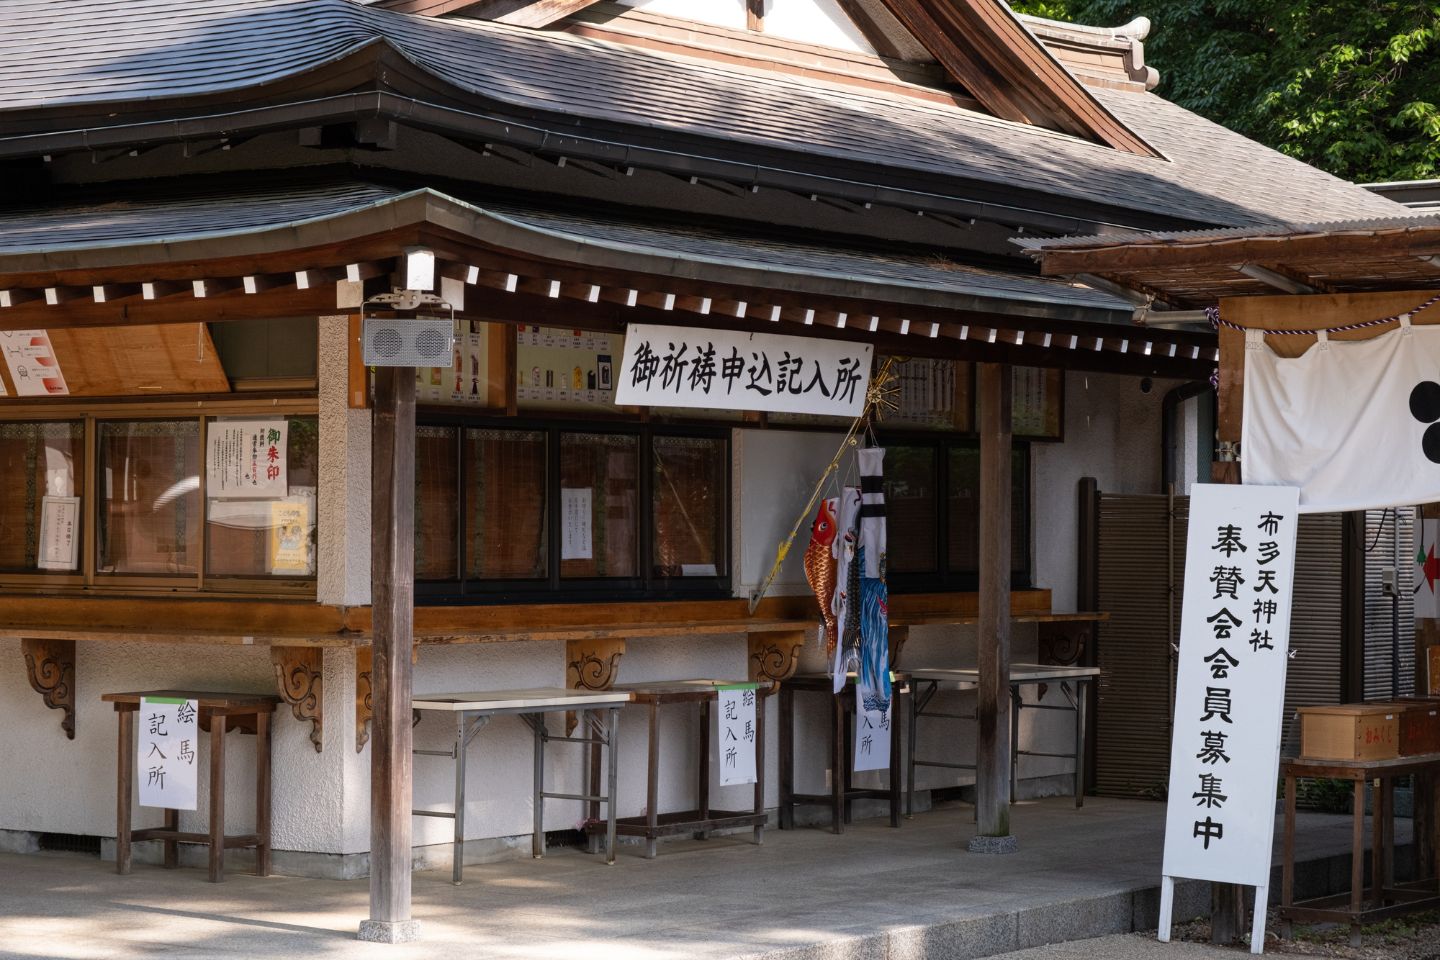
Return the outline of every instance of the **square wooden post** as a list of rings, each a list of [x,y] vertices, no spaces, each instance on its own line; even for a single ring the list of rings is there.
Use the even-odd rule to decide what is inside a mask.
[[[980,436],[980,528],[978,618],[977,635],[978,663],[976,774],[976,832],[968,847],[976,853],[1012,853],[1018,845],[1010,830],[1010,774],[1012,729],[1010,723],[1010,589],[1011,567],[1012,372],[1008,364],[980,363],[978,372]]]
[[[412,648],[413,644],[415,447],[415,369],[398,367],[377,369],[373,418],[372,483],[372,677],[370,918],[361,924],[358,936],[363,940],[394,943],[418,939],[420,925],[411,917],[412,800]]]

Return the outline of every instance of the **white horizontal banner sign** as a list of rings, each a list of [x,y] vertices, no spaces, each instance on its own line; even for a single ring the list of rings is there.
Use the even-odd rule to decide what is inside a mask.
[[[871,368],[872,348],[869,344],[735,331],[634,324],[628,325],[616,399],[617,404],[802,413],[855,417],[862,413]]]
[[[1440,326],[1406,327],[1363,341],[1320,340],[1298,358],[1279,357],[1256,331],[1246,335],[1241,456],[1244,483],[1299,486],[1301,512],[1338,512],[1440,501]]]
[[[1270,877],[1280,739],[1284,698],[1297,524],[1298,491],[1292,487],[1196,484],[1190,502],[1164,854],[1163,875],[1257,886],[1266,885]]]

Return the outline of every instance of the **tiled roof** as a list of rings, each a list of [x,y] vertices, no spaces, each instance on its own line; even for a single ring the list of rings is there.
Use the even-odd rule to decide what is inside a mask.
[[[957,195],[1018,189],[1066,200],[1226,226],[1384,216],[1400,211],[1398,205],[1240,137],[1151,94],[1095,89],[1099,101],[1168,157],[1168,161],[1129,154],[1073,137],[953,107],[564,34],[489,23],[399,15],[347,0],[66,0],[60,17],[52,0],[0,0],[0,137],[7,112],[55,106],[165,99],[211,93],[240,91],[313,70],[381,41],[431,74],[480,98],[482,110],[537,112],[572,134],[655,140],[657,134],[685,137],[717,156],[746,146],[791,152],[796,164],[853,171],[858,161],[880,178],[909,173],[949,178]]]
[[[159,261],[185,256],[185,243],[218,239],[254,242],[269,232],[281,246],[307,243],[297,227],[331,228],[331,240],[394,228],[401,203],[423,198],[481,223],[486,241],[540,255],[568,253],[577,261],[590,263],[627,266],[640,272],[672,270],[682,260],[686,270],[779,289],[803,289],[826,284],[877,299],[1040,315],[1078,308],[1090,320],[1129,322],[1131,306],[1103,293],[1053,280],[963,265],[922,253],[884,253],[791,240],[781,241],[740,233],[593,215],[580,215],[513,203],[476,205],[430,190],[411,190],[366,183],[321,183],[252,190],[216,188],[210,192],[156,191],[157,199],[43,209],[23,208],[0,213],[0,275],[20,263],[22,271],[38,269],[37,259],[47,258],[46,270],[109,264],[109,260],[145,263],[145,248]]]

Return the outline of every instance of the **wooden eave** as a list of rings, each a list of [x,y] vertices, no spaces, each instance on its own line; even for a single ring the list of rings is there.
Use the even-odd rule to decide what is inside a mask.
[[[353,267],[371,279],[370,293],[385,289],[396,258],[408,246],[434,249],[443,275],[467,283],[463,316],[520,323],[561,311],[568,327],[613,331],[635,322],[706,328],[713,326],[867,341],[889,352],[1159,376],[1198,376],[1213,359],[1213,338],[1205,334],[1136,331],[1114,322],[1113,312],[1073,304],[1000,302],[941,290],[774,270],[587,243],[511,223],[428,191],[418,191],[352,213],[265,229],[195,238],[0,256],[0,290],[11,305],[0,309],[0,330],[194,322],[200,310],[208,321],[336,313],[336,282]],[[88,294],[98,284],[134,289],[147,282],[161,291],[150,300],[137,293],[99,303]],[[206,280],[216,292],[198,301],[193,282]],[[245,293],[244,277],[263,278],[256,293]],[[312,278],[306,289],[297,281],[300,270]],[[65,293],[47,303],[46,290]]]
[[[1440,218],[1427,225],[1415,217],[1387,226],[1383,220],[1359,227],[1301,228],[1292,233],[1247,234],[1241,231],[1186,236],[1132,237],[1123,241],[1098,241],[1092,244],[1061,241],[1052,247],[1038,240],[1030,251],[1040,262],[1042,275],[1055,277],[1089,275],[1098,277],[1182,307],[1211,306],[1226,298],[1310,292],[1331,293],[1429,289],[1440,283]]]

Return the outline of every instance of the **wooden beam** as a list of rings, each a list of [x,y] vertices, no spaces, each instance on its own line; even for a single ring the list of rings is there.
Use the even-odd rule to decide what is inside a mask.
[[[763,32],[766,0],[746,0],[747,29],[753,32]]]
[[[974,852],[1009,853],[1017,849],[1010,828],[1011,711],[1009,678],[1011,609],[1010,604],[1011,551],[1012,373],[1010,365],[983,362],[978,365],[980,448],[980,509],[978,661],[976,769],[976,835],[969,848]]]
[[[1238,272],[1287,294],[1311,294],[1316,292],[1316,288],[1308,283],[1297,280],[1278,270],[1254,263],[1240,263],[1233,268]]]
[[[1374,259],[1385,256],[1422,257],[1440,254],[1440,230],[1418,228],[1386,235],[1356,234],[1254,237],[1182,243],[1164,240],[1085,247],[1064,247],[1040,252],[1041,272],[1047,276],[1092,273],[1113,277],[1133,271],[1153,271],[1179,267],[1210,268],[1217,274],[1231,272],[1235,264],[1250,262],[1271,264],[1284,263],[1296,268],[1310,260]]]
[[[414,368],[386,368],[376,370],[372,463],[372,613],[373,623],[371,788],[370,917],[359,927],[361,940],[395,943],[418,939],[419,927],[411,913],[412,807],[413,801],[412,668],[414,584],[414,480],[415,409]]]

